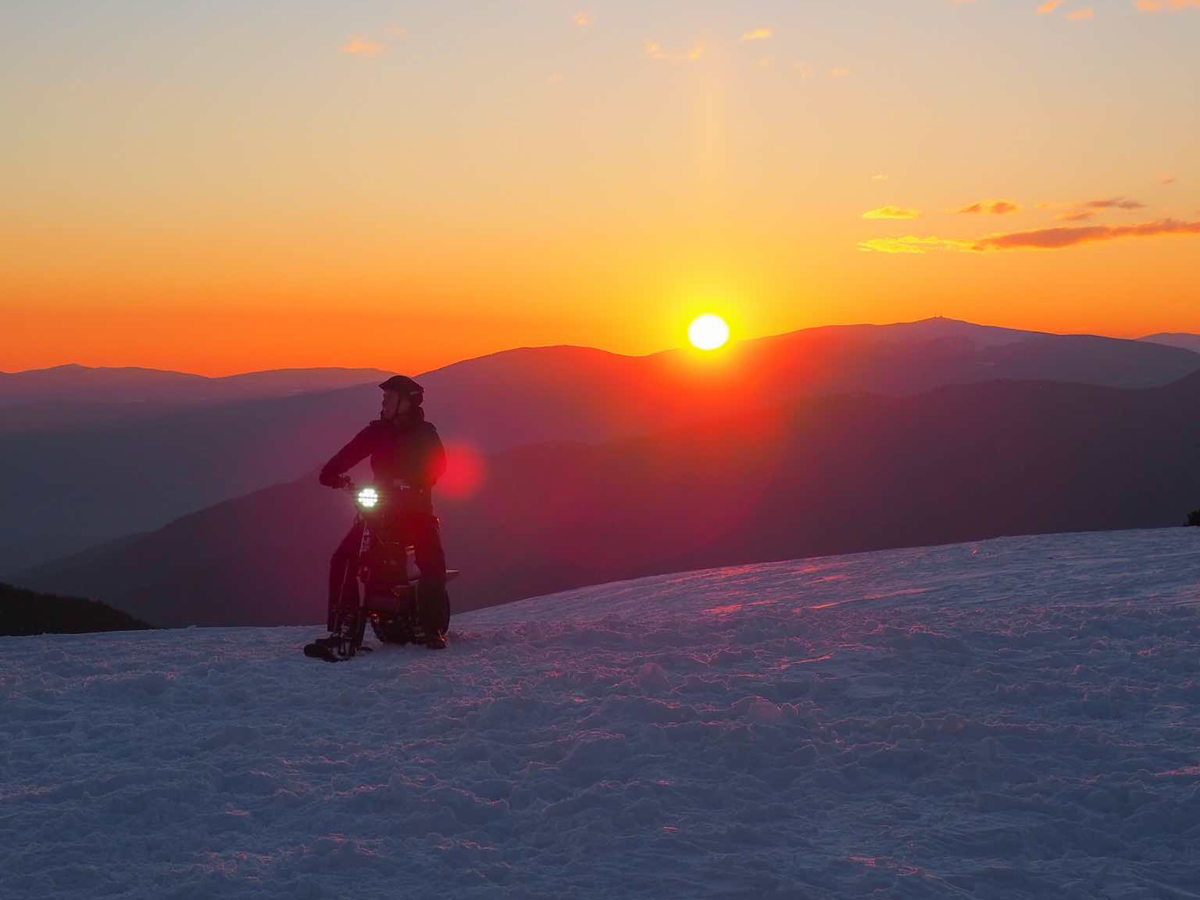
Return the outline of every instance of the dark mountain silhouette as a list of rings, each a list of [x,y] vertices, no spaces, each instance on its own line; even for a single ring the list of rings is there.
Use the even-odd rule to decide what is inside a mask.
[[[744,342],[713,356],[678,350],[638,358],[578,347],[523,348],[465,361],[419,376],[427,391],[427,409],[446,439],[468,442],[485,454],[548,441],[607,442],[721,418],[733,412],[774,408],[802,397],[858,391],[904,396],[942,385],[1010,378],[1036,378],[1120,386],[1162,385],[1200,368],[1200,354],[1155,344],[1098,337],[1049,335],[935,319],[915,323],[826,327]],[[0,574],[72,552],[98,540],[159,527],[177,517],[270,484],[291,480],[316,467],[378,412],[378,391],[370,386],[181,410],[130,422],[97,424],[23,434],[0,434],[0,526],[8,538],[0,548]]]
[[[1165,332],[1150,335],[1140,338],[1140,341],[1181,348],[1200,353],[1200,334],[1173,332]]]
[[[464,570],[452,593],[458,610],[594,583],[685,569],[1030,533],[1177,525],[1200,494],[1200,373],[1156,389],[1120,389],[1047,382],[999,382],[947,387],[913,397],[850,395],[816,398],[656,434],[600,444],[560,442],[514,449],[489,458],[486,484],[469,500],[439,500],[450,564]],[[319,622],[323,615],[324,564],[353,516],[347,495],[322,489],[311,478],[272,487],[173,522],[166,528],[27,572],[20,581],[40,589],[91,593],[155,624],[250,624]]]
[[[99,602],[76,597],[65,597],[41,594],[0,582],[0,636],[19,636],[49,633],[80,633],[148,629],[149,625]]]

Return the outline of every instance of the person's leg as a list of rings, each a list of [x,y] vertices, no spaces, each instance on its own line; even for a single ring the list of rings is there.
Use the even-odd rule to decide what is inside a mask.
[[[446,567],[444,551],[441,540],[439,523],[435,516],[423,514],[415,517],[412,526],[412,536],[416,564],[420,571],[418,583],[418,595],[421,608],[422,624],[427,634],[437,633],[444,636],[449,626],[450,612],[445,575]]]
[[[328,596],[327,629],[333,631],[336,624],[336,614],[348,583],[352,588],[357,575],[353,564],[357,560],[363,531],[362,523],[356,522],[334,551],[330,561]]]

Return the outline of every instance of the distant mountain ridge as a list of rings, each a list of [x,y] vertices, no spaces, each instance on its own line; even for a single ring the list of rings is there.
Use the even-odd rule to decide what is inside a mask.
[[[601,444],[558,442],[518,448],[490,456],[486,483],[473,498],[438,500],[450,564],[464,570],[452,593],[457,610],[642,575],[807,556],[973,540],[1004,535],[1182,525],[1186,512],[1200,504],[1200,421],[1193,413],[1200,401],[1200,372],[1165,387],[1134,390],[1062,383],[1002,381],[944,387],[916,396],[845,395],[810,398],[783,407]],[[323,616],[325,564],[353,515],[348,497],[305,479],[268,488],[176,521],[160,530],[27,571],[18,581],[42,590],[79,591],[84,585],[105,601],[158,624],[282,624],[319,622]]]
[[[1200,354],[1145,342],[1090,336],[1062,336],[984,326],[947,319],[889,325],[830,326],[735,343],[715,355],[677,349],[639,358],[579,347],[519,348],[453,364],[418,376],[427,391],[426,409],[446,440],[464,443],[483,455],[549,442],[605,443],[721,419],[733,413],[775,408],[804,398],[856,393],[906,397],[941,386],[1004,379],[1039,379],[1125,387],[1149,387],[1168,383],[1200,369]],[[155,529],[182,515],[312,471],[378,412],[379,393],[372,382],[357,387],[176,409],[127,421],[82,421],[93,411],[88,403],[69,427],[0,430],[0,526],[8,538],[0,548],[0,575],[74,551],[100,540]],[[14,407],[0,411],[0,420],[11,418]]]
[[[382,380],[392,373],[368,368],[316,368],[271,370],[216,377],[137,367],[93,367],[68,364],[60,366],[10,373],[0,372],[0,406],[20,403],[93,402],[112,404],[142,403],[172,405],[223,402],[271,397],[297,393],[332,390]]]
[[[1142,341],[1181,348],[1200,353],[1200,334],[1173,332],[1165,332],[1146,336],[1138,339]]]
[[[100,368],[71,365],[14,373],[0,373],[0,435],[60,431],[76,432],[90,428],[129,425],[143,421],[151,421],[191,410],[201,410],[239,402],[265,401],[304,394],[321,393],[366,384],[376,384],[395,373],[372,369],[321,368],[273,370],[218,377],[140,368]]]
[[[1151,387],[1167,384],[1200,369],[1200,353],[1122,339],[1085,335],[1059,335],[986,326],[942,318],[887,325],[826,326],[739,342],[710,357],[684,348],[637,358],[580,347],[519,348],[461,362],[421,375],[432,420],[451,433],[465,435],[489,451],[554,440],[605,441],[720,416],[734,402],[738,408],[768,407],[806,396],[864,392],[896,396],[920,393],[940,386],[1003,379],[1038,379],[1122,387]]]

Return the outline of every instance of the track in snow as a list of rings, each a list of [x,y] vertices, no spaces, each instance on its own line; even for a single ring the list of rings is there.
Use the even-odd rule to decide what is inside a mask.
[[[329,666],[299,655],[314,629],[214,629],[0,639],[0,895],[16,898],[97,897],[814,897],[1196,897],[1200,891],[1200,529],[1020,538],[720,569],[593,587],[456,617],[448,652],[392,647],[347,665]]]

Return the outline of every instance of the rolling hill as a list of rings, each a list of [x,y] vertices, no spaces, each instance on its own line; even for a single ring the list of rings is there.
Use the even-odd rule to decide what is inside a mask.
[[[1178,525],[1200,502],[1200,372],[1167,387],[1131,390],[1045,382],[995,382],[947,387],[912,397],[845,395],[813,399],[650,435],[599,444],[557,442],[520,448],[489,456],[483,487],[470,498],[439,500],[450,564],[465,571],[452,590],[456,610],[479,607],[588,584],[690,568],[979,539],[1002,535]],[[28,570],[17,581],[40,590],[84,592],[157,624],[281,624],[322,621],[325,561],[353,517],[347,495],[321,489],[311,475],[179,519],[165,528]]]
[[[427,408],[445,437],[488,454],[551,441],[605,443],[770,408],[805,398],[860,391],[902,397],[941,386],[1007,378],[1042,379],[1124,387],[1161,386],[1200,368],[1200,354],[1150,343],[1089,336],[1052,335],[980,326],[944,318],[913,323],[826,327],[738,343],[716,356],[678,350],[638,358],[578,347],[521,348],[459,363],[419,376],[427,389]],[[172,519],[265,486],[294,479],[315,468],[377,412],[379,395],[371,386],[210,404],[122,421],[91,422],[86,410],[69,426],[0,432],[0,527],[9,538],[0,549],[0,573],[7,573],[125,534],[158,528]],[[251,382],[279,386],[281,376],[260,372]]]

